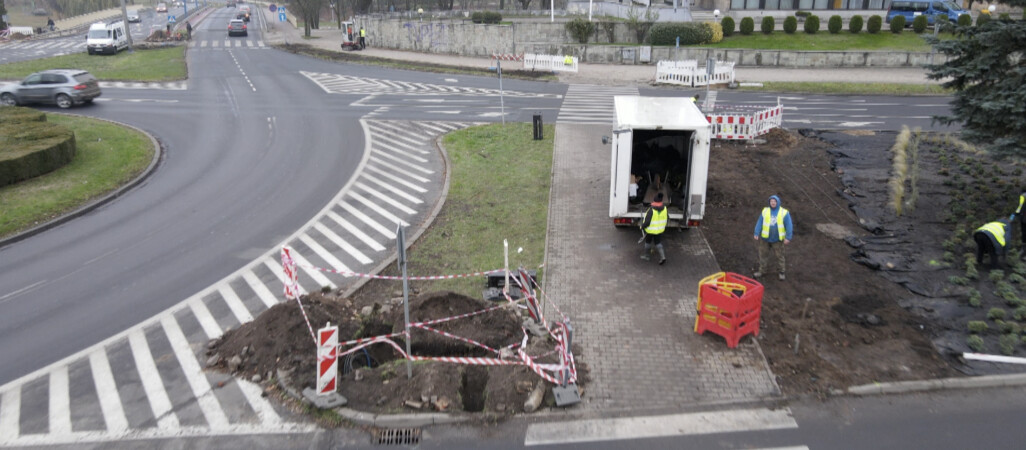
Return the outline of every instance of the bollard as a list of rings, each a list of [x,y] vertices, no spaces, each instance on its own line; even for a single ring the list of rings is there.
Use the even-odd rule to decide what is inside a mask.
[[[533,136],[534,140],[543,140],[543,129],[542,116],[539,114],[535,114],[533,117]]]

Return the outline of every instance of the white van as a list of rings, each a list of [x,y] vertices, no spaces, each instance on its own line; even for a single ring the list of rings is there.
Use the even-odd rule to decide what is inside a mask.
[[[128,39],[124,22],[119,20],[111,23],[95,23],[91,25],[86,37],[87,41],[87,52],[91,55],[97,53],[108,53],[115,54],[128,47]]]

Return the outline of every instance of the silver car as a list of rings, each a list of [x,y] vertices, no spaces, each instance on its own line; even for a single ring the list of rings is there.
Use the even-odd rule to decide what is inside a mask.
[[[0,86],[0,104],[12,106],[36,103],[56,104],[59,108],[69,108],[75,104],[90,103],[102,94],[97,79],[85,70],[55,69],[35,73],[28,76],[22,82]]]

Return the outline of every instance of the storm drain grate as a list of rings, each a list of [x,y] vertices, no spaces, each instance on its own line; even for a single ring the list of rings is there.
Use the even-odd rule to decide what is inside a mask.
[[[417,428],[405,428],[403,429],[375,429],[374,434],[374,443],[378,445],[416,445],[420,443],[421,429]]]

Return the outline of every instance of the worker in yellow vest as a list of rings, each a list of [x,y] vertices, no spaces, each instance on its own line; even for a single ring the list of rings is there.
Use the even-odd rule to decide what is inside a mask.
[[[653,248],[659,253],[659,265],[665,264],[666,258],[664,248],[661,242],[661,236],[665,230],[668,220],[668,212],[663,203],[663,193],[657,193],[649,208],[641,225],[645,235],[644,251],[640,259],[648,261]]]
[[[1023,214],[1024,204],[1026,201],[1026,189],[1024,189],[1019,198],[1018,206],[1013,215],[1013,216],[1019,216],[1020,220],[1021,242],[1023,246],[1024,251],[1022,256],[1026,256],[1026,214]]]
[[[360,30],[359,31],[359,44],[361,49],[367,48],[366,47],[366,43],[365,39],[366,35],[365,29],[361,26]]]
[[[766,270],[770,253],[774,254],[776,258],[779,280],[785,280],[786,264],[784,250],[784,246],[790,243],[793,236],[793,223],[788,210],[782,207],[779,196],[774,195],[769,197],[768,206],[764,207],[755,226],[754,233],[754,238],[757,242],[759,260],[758,269],[754,274],[755,278],[760,278]]]
[[[976,259],[978,264],[982,264],[983,256],[990,253],[990,267],[995,269],[998,265],[998,257],[1004,255],[1011,238],[1011,228],[1009,224],[1014,215],[1008,219],[1002,219],[998,221],[988,223],[975,230],[973,234],[973,238],[977,245]]]

